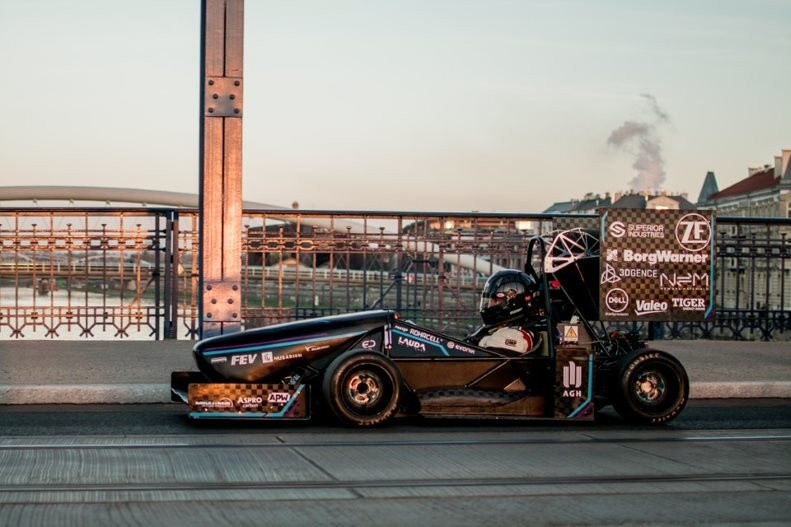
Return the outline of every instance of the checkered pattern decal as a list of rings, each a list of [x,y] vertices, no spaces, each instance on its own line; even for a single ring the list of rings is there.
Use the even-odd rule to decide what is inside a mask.
[[[294,386],[271,384],[218,384],[190,384],[188,393],[189,399],[189,404],[193,414],[223,414],[244,416],[288,418],[307,418],[306,390],[304,386]]]
[[[600,314],[602,320],[636,321],[641,320],[671,321],[703,321],[713,318],[714,244],[714,218],[711,211],[654,210],[648,209],[610,209],[601,215],[602,230],[600,268]]]

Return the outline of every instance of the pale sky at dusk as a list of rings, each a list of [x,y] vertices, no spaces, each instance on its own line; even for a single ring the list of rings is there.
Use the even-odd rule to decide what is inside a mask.
[[[344,0],[245,1],[244,199],[285,206],[299,200],[301,208],[434,211],[539,212],[554,202],[582,196],[586,192],[624,191],[639,174],[633,167],[638,146],[625,132],[639,131],[660,150],[650,152],[662,190],[687,193],[695,201],[707,170],[715,170],[721,189],[746,176],[748,166],[764,165],[791,142],[791,0],[716,1]],[[0,51],[4,59],[0,88],[0,185],[90,185],[198,192],[199,0],[0,0]]]

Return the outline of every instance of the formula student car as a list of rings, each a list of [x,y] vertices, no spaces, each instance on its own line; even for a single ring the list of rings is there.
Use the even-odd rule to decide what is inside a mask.
[[[608,332],[594,325],[598,317],[598,238],[591,232],[577,229],[560,233],[548,243],[541,237],[530,241],[525,270],[502,270],[489,277],[482,294],[480,311],[484,324],[464,340],[401,319],[395,311],[377,310],[298,321],[204,339],[193,347],[198,371],[171,373],[172,399],[188,403],[190,419],[308,419],[312,412],[329,410],[342,423],[360,427],[381,426],[400,414],[438,417],[555,420],[593,420],[597,409],[611,403],[627,421],[648,424],[665,424],[679,415],[688,400],[689,382],[683,366],[671,355],[651,348],[635,334]],[[533,260],[538,260],[539,272],[534,269]]]

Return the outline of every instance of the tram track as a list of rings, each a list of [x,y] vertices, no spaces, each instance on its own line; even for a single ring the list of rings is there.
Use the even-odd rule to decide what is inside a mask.
[[[670,483],[772,482],[791,481],[791,472],[764,473],[750,472],[751,473],[672,475],[659,475],[551,477],[480,477],[461,479],[456,478],[412,479],[328,480],[261,482],[201,482],[111,483],[103,484],[89,483],[64,484],[60,483],[40,484],[0,485],[0,495],[5,493],[68,492],[190,492],[255,490],[260,491],[283,490],[326,490],[335,489],[358,490],[382,488],[411,488],[510,487],[555,486],[566,488],[571,486],[624,484],[628,485]]]
[[[9,438],[0,441],[0,451],[28,450],[84,450],[101,449],[105,450],[122,449],[223,449],[227,448],[242,449],[262,448],[271,449],[296,448],[357,448],[434,446],[541,445],[625,444],[664,443],[764,442],[791,442],[791,433],[773,434],[763,433],[759,435],[731,434],[727,435],[675,437],[606,437],[585,436],[571,439],[554,436],[546,438],[498,438],[444,439],[408,439],[404,440],[384,439],[369,440],[365,435],[359,440],[291,441],[275,435],[270,441],[239,441],[239,437],[234,437],[234,442],[182,441],[172,436],[168,436],[169,441],[155,442],[126,438],[118,442],[103,437],[97,438],[95,443],[55,443],[47,442],[15,443]]]

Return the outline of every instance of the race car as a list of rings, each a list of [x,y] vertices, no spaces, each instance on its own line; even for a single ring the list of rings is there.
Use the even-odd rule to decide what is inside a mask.
[[[401,319],[395,311],[377,310],[297,321],[205,339],[194,345],[194,356],[198,371],[171,373],[172,399],[187,403],[191,419],[226,419],[305,420],[315,412],[328,411],[343,423],[361,428],[382,425],[401,415],[487,419],[592,420],[598,409],[611,403],[627,421],[646,424],[665,424],[679,415],[688,400],[689,379],[681,363],[668,353],[651,348],[635,334],[607,332],[593,326],[598,308],[598,241],[594,233],[578,229],[557,234],[547,248],[542,237],[530,242],[525,270],[502,270],[488,278],[481,297],[482,326],[466,338],[457,338]],[[534,252],[538,253],[539,273],[532,266]]]

